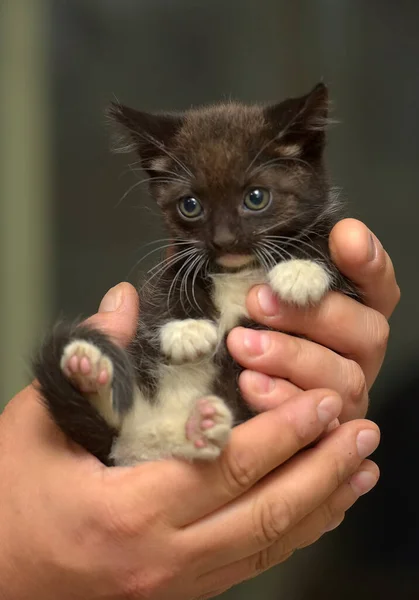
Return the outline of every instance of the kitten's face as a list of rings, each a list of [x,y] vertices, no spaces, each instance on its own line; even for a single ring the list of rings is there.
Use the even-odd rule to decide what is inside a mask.
[[[322,163],[322,154],[324,143],[324,124],[327,113],[327,96],[325,86],[317,86],[309,96],[284,102],[274,107],[245,106],[233,103],[189,111],[181,116],[155,117],[119,106],[113,109],[114,116],[128,128],[144,167],[150,175],[151,191],[158,203],[174,239],[188,240],[208,258],[214,269],[237,269],[254,262],[262,262],[277,243],[276,236],[291,237],[313,221],[327,202],[328,191]]]

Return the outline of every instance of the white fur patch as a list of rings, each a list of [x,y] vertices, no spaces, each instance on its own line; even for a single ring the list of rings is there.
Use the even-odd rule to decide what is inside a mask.
[[[269,272],[268,276],[269,282],[273,290],[283,301],[303,306],[310,304],[318,303],[330,287],[330,276],[323,266],[316,262],[309,260],[303,260],[295,259],[282,262],[277,265]]]
[[[184,320],[175,320],[168,323],[163,326],[160,331],[161,348],[163,352],[173,363],[180,364],[186,362],[192,362],[197,360],[203,356],[212,354],[217,344],[218,338],[216,325],[211,321],[203,319],[186,319]]]
[[[150,166],[151,170],[158,172],[166,172],[170,164],[170,159],[167,158],[169,157],[158,157],[152,161]]]
[[[112,455],[117,465],[132,465],[138,462],[175,456],[187,459],[213,459],[218,456],[227,440],[233,423],[233,415],[222,399],[217,399],[217,426],[207,433],[208,445],[203,448],[196,448],[186,435],[186,424],[194,410],[197,401],[212,394],[212,383],[219,374],[211,355],[217,344],[223,339],[226,332],[238,324],[240,318],[247,315],[245,301],[251,286],[267,281],[262,269],[247,269],[238,273],[214,275],[214,303],[220,314],[217,325],[207,320],[184,320],[167,323],[161,330],[161,342],[164,353],[178,364],[160,366],[158,390],[152,402],[137,389],[132,410],[125,416],[119,435],[114,444]]]
[[[133,408],[125,417],[121,430],[112,450],[112,456],[118,465],[127,466],[143,461],[156,460],[173,456],[189,459],[213,459],[218,456],[227,440],[232,424],[232,415],[228,408],[220,398],[217,412],[219,416],[217,427],[212,433],[215,439],[204,448],[197,448],[186,436],[186,424],[198,400],[209,395],[212,382],[217,375],[217,370],[212,360],[207,358],[195,364],[191,363],[177,366],[161,365],[157,396],[152,403],[137,389]],[[211,432],[207,438],[211,442]]]
[[[248,292],[254,285],[265,282],[266,278],[264,272],[260,269],[247,269],[237,273],[212,275],[212,279],[214,284],[213,301],[220,314],[218,323],[219,339],[222,340],[225,333],[237,325],[239,321],[242,317],[248,317],[246,306],[246,300]]]
[[[281,154],[282,155],[288,157],[296,157],[300,155],[301,153],[301,146],[297,144],[288,144],[290,145],[285,145],[280,147],[279,150]]]

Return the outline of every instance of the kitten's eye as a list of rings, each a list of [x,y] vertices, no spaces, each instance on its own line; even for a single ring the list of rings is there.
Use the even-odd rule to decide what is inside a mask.
[[[270,191],[264,188],[253,188],[246,193],[244,200],[244,204],[247,209],[254,211],[259,211],[267,207],[271,200],[271,195]]]
[[[182,216],[188,218],[196,218],[202,215],[203,209],[201,204],[196,198],[192,197],[186,197],[181,199],[178,203],[178,208]]]

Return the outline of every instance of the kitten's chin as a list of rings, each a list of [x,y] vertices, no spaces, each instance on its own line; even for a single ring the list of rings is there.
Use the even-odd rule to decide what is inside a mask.
[[[240,268],[248,265],[254,261],[253,255],[226,254],[221,256],[217,257],[216,262],[219,265],[226,268]]]

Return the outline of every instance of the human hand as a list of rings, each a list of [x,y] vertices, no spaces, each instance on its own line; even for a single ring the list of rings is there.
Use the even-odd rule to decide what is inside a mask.
[[[247,305],[250,316],[256,321],[284,332],[305,336],[308,340],[277,332],[261,332],[240,328],[233,330],[228,337],[228,347],[234,358],[246,369],[240,376],[240,388],[247,401],[258,411],[271,408],[300,390],[324,387],[336,390],[345,403],[339,420],[344,421],[365,416],[368,405],[368,393],[378,374],[384,358],[389,332],[388,319],[399,301],[400,295],[391,260],[376,237],[371,234],[365,225],[353,219],[344,219],[333,228],[329,242],[332,256],[339,270],[356,284],[362,293],[365,305],[336,292],[330,292],[318,306],[303,310],[278,302],[266,286],[257,286],[249,293]],[[260,338],[267,340],[269,346],[265,351],[261,351]]]
[[[273,410],[262,414],[234,429],[230,443],[220,459],[211,464],[194,464],[173,460],[142,464],[132,468],[107,468],[67,439],[49,418],[33,387],[29,386],[12,400],[0,418],[0,540],[0,597],[10,600],[74,600],[81,598],[119,600],[147,597],[151,600],[184,600],[209,597],[284,560],[297,548],[312,542],[326,530],[338,524],[348,508],[378,480],[378,468],[366,458],[378,444],[378,428],[367,420],[352,421],[327,434],[313,449],[301,450],[317,438],[339,414],[343,403],[337,393],[321,390],[299,393]],[[101,307],[102,312],[89,320],[123,344],[133,335],[137,316],[137,294],[127,283],[112,290],[121,294],[119,308],[107,297]]]

